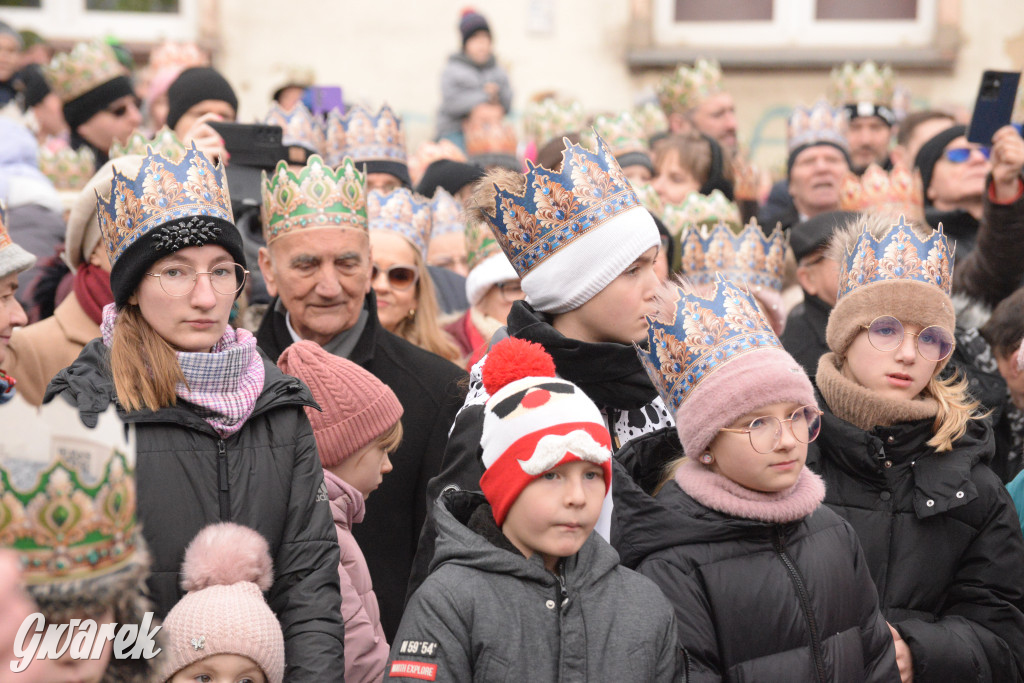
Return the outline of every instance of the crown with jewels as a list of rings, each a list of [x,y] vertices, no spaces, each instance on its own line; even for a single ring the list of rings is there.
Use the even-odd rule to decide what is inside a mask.
[[[555,97],[547,97],[539,101],[529,103],[525,108],[523,114],[523,128],[525,138],[533,142],[539,147],[551,140],[566,133],[580,131],[587,127],[586,122],[587,117],[581,102],[574,100],[561,100]]]
[[[352,159],[346,157],[336,171],[328,167],[320,156],[314,154],[308,160],[304,168],[295,174],[285,161],[279,162],[272,176],[262,173],[262,206],[261,211],[265,244],[269,244],[284,235],[304,230],[330,228],[345,228],[367,231],[368,221],[365,176],[357,170]]]
[[[450,233],[464,233],[466,223],[462,204],[443,188],[438,187],[431,202],[432,227],[431,238]]]
[[[740,231],[742,227],[739,206],[728,199],[721,190],[716,189],[707,195],[697,192],[690,193],[680,205],[665,205],[662,214],[662,218],[668,230],[677,239],[687,226],[726,224],[736,232]]]
[[[595,135],[602,137],[616,157],[633,152],[647,153],[646,137],[643,129],[639,122],[628,111],[615,116],[599,115],[594,120],[592,128],[583,131],[581,135],[581,143],[591,147],[594,143]]]
[[[432,216],[430,200],[405,188],[398,188],[386,194],[375,189],[368,194],[367,203],[370,231],[385,230],[395,232],[403,236],[425,257],[427,251],[432,229]]]
[[[165,126],[151,139],[139,132],[134,132],[123,146],[115,140],[112,145],[109,156],[114,159],[129,155],[146,156],[150,151],[178,163],[183,159],[186,153],[186,147],[171,129]]]
[[[699,292],[692,286],[672,287],[672,300],[662,302],[659,312],[648,316],[648,349],[637,348],[638,355],[653,383],[670,411],[674,414],[701,382],[717,369],[743,354],[763,348],[783,348],[751,293],[718,275],[710,285]]]
[[[785,257],[788,240],[781,228],[777,227],[767,236],[755,220],[751,220],[739,233],[721,222],[713,227],[692,225],[687,227],[681,235],[681,262],[683,274],[696,284],[701,285],[711,284],[719,274],[734,282],[744,284],[752,288],[764,287],[781,291]]]
[[[879,66],[869,60],[858,66],[850,62],[832,70],[830,74],[830,99],[835,106],[865,103],[871,105],[892,105],[895,86],[895,79],[893,71],[889,65]]]
[[[99,86],[118,77],[128,76],[128,71],[118,60],[113,48],[102,42],[77,43],[69,53],[55,55],[45,70],[48,83],[64,104],[72,101]]]
[[[652,213],[661,219],[664,213],[665,206],[660,196],[651,184],[647,182],[637,182],[630,179],[630,182],[636,192],[641,203]]]
[[[787,128],[787,140],[789,153],[802,146],[823,143],[831,143],[845,150],[849,149],[846,137],[848,118],[846,111],[842,108],[834,108],[824,101],[819,101],[812,108],[796,107],[789,118]]]
[[[301,147],[318,154],[324,147],[324,133],[319,122],[302,102],[298,102],[290,110],[286,110],[276,103],[273,104],[264,119],[264,125],[278,126],[282,128],[282,142],[285,147],[296,146]]]
[[[488,223],[471,221],[466,225],[464,234],[467,254],[467,265],[469,271],[494,254],[501,253],[501,249]]]
[[[879,282],[904,280],[921,282],[937,287],[949,297],[951,290],[954,257],[941,226],[924,239],[919,238],[901,215],[898,220],[881,238],[876,240],[867,230],[858,237],[850,252],[846,254],[840,265],[838,300],[860,287]]]
[[[52,585],[56,588],[51,598],[64,595],[56,586],[72,581],[95,579],[114,574],[135,562],[139,539],[136,516],[135,459],[134,441],[126,436],[125,428],[112,407],[99,415],[94,429],[83,426],[76,409],[62,401],[55,401],[38,410],[18,398],[4,406],[5,420],[20,427],[8,432],[0,444],[0,546],[12,549],[21,559],[24,579],[33,591]]]
[[[920,177],[905,168],[897,166],[891,172],[887,172],[872,162],[860,177],[850,172],[844,179],[840,193],[840,208],[844,211],[867,212],[888,212],[894,216],[903,214],[915,222],[923,219],[923,191]]]
[[[352,107],[343,115],[333,109],[328,118],[325,151],[327,163],[332,166],[340,165],[343,157],[349,156],[358,163],[375,160],[395,162],[405,164],[407,160],[404,133],[402,129],[401,120],[386,103],[376,115],[358,104]]]
[[[682,65],[663,79],[658,90],[658,98],[664,113],[684,113],[692,109],[710,95],[721,91],[721,69],[717,60],[698,58],[692,68]]]
[[[664,111],[656,102],[647,102],[634,109],[632,116],[640,125],[644,133],[644,139],[648,140],[655,135],[665,133],[669,127],[668,120]]]
[[[151,230],[180,219],[195,217],[215,219],[234,223],[229,193],[223,167],[214,165],[193,144],[178,163],[152,151],[147,154],[137,175],[133,178],[120,173],[115,164],[109,197],[104,198],[97,193],[97,218],[108,252],[110,262],[112,266],[129,246]],[[186,235],[173,235],[169,231],[165,238],[174,242],[181,236],[186,246],[192,238]],[[178,222],[181,230],[195,230]]]
[[[38,163],[40,171],[48,177],[58,191],[67,191],[76,192],[82,189],[92,177],[96,170],[96,159],[92,150],[87,146],[83,146],[77,151],[69,147],[63,147],[55,151],[44,146],[39,149]]]
[[[487,212],[497,239],[517,272],[522,277],[559,250],[619,215],[642,206],[636,192],[625,176],[605,142],[598,136],[596,152],[564,139],[561,171],[555,172],[528,162],[525,193],[521,195],[496,187],[495,210]]]
[[[167,68],[174,68],[185,69],[196,66],[209,66],[209,56],[194,43],[188,42],[178,42],[167,40],[155,48],[150,54],[148,65],[153,72]]]

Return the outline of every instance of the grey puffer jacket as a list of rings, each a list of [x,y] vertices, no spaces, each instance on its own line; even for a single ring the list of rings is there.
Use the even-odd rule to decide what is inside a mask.
[[[563,560],[560,579],[545,569],[539,556],[527,560],[500,534],[482,494],[449,490],[437,501],[435,513],[439,534],[431,574],[411,599],[393,644],[386,674],[387,680],[495,681],[606,681],[647,683],[678,680],[678,654],[674,616],[665,598],[652,582],[619,565],[617,553],[593,532],[576,556]]]
[[[286,651],[286,681],[315,683],[344,680],[344,626],[341,619],[338,565],[341,559],[312,429],[303,406],[316,406],[308,389],[297,379],[284,374],[264,357],[265,383],[251,415],[241,429],[224,440],[185,403],[155,411],[117,412],[125,422],[136,424],[138,518],[153,561],[148,585],[158,618],[163,618],[183,595],[180,571],[185,548],[204,526],[227,520],[255,529],[267,540],[273,560],[274,580],[266,599],[282,625]],[[106,348],[99,338],[86,345],[78,359],[52,380],[43,399],[45,403],[59,395],[77,408],[85,424],[95,423],[96,415],[116,401]]]
[[[508,76],[504,69],[498,65],[493,55],[482,65],[477,64],[460,52],[450,56],[443,72],[441,81],[442,99],[438,115],[437,138],[461,131],[461,123],[474,107],[488,101],[488,96],[484,89],[484,85],[489,82],[497,83],[499,89],[498,100],[507,113],[511,109],[512,91]]]

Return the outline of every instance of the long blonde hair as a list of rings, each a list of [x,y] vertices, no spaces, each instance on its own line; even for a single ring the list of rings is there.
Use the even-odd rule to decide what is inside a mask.
[[[395,327],[394,334],[430,352],[456,363],[461,360],[461,351],[439,325],[440,312],[435,293],[434,287],[421,252],[414,248],[414,264],[418,273],[416,285],[416,298],[417,304],[414,314],[402,318]]]
[[[138,306],[128,304],[119,313],[114,323],[109,363],[118,401],[129,412],[145,408],[154,411],[177,404],[176,385],[185,380],[174,349],[146,322]]]
[[[966,433],[967,425],[970,420],[984,419],[991,412],[981,413],[977,412],[980,402],[972,398],[968,390],[969,383],[966,377],[957,373],[943,380],[934,375],[929,381],[922,393],[936,400],[938,404],[938,410],[933,425],[933,437],[926,443],[938,452],[952,451],[953,443]]]

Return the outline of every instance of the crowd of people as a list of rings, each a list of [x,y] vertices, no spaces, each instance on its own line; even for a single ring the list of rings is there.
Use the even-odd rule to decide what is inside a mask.
[[[236,91],[197,46],[167,43],[141,67],[116,43],[92,41],[55,55],[40,37],[0,25],[0,682],[24,656],[24,622],[35,611],[53,625],[140,624],[153,616],[159,655],[126,657],[109,643],[34,660],[16,681],[783,681],[1024,681],[1024,142],[1011,124],[980,145],[953,112],[898,109],[892,68],[872,63],[838,65],[822,83],[822,101],[792,111],[784,175],[777,178],[750,162],[738,142],[735,101],[716,61],[704,58],[666,73],[654,101],[623,112],[593,112],[549,93],[514,112],[512,83],[497,59],[487,18],[468,8],[458,20],[462,48],[444,65],[435,139],[408,151],[400,114],[381,102],[320,106],[313,83],[288,82],[275,92],[260,126],[239,126]]]

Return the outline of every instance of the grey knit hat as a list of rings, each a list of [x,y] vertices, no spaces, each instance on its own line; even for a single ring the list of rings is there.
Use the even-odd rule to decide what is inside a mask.
[[[4,204],[0,202],[0,279],[24,271],[35,265],[36,257],[13,242],[6,229],[6,213]]]

